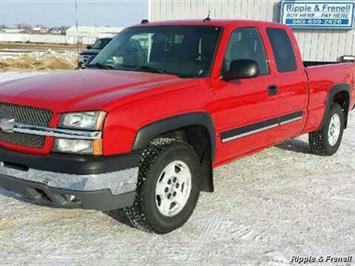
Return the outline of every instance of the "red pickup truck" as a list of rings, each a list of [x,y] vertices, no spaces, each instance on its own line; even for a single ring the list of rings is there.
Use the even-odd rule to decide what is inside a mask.
[[[355,66],[352,62],[308,67],[303,61],[293,33],[287,26],[271,23],[249,21],[207,20],[200,21],[147,22],[125,29],[92,61],[87,70],[42,75],[0,84],[0,186],[23,195],[39,203],[44,202],[61,207],[107,210],[122,209],[135,227],[158,233],[167,233],[183,225],[193,212],[201,191],[213,192],[213,168],[308,132],[311,152],[324,156],[333,155],[338,149],[342,139],[343,130],[347,127],[348,114],[355,106]]]

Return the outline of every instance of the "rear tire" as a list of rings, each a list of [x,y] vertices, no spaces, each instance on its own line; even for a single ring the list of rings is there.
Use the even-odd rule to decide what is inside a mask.
[[[125,214],[133,226],[139,229],[160,234],[168,233],[182,226],[189,218],[193,212],[198,200],[200,191],[200,177],[201,167],[198,156],[192,146],[180,140],[167,138],[160,138],[152,141],[150,145],[142,152],[135,202],[131,207],[124,209]]]
[[[334,104],[331,108],[328,114],[325,122],[321,130],[309,134],[309,141],[311,150],[313,154],[324,156],[330,156],[335,154],[338,150],[340,146],[342,139],[344,128],[345,120],[344,113],[341,106],[338,104]]]

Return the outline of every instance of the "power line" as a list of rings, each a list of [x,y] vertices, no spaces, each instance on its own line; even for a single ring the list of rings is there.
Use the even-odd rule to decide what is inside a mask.
[[[77,51],[79,54],[79,43],[78,28],[79,23],[78,22],[78,9],[77,0],[74,0],[75,12],[75,21],[76,33],[76,37]]]

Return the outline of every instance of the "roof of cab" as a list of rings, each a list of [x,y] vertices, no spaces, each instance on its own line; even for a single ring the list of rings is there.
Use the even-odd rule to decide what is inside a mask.
[[[284,25],[276,23],[270,22],[261,21],[243,20],[239,20],[217,19],[211,19],[205,22],[202,18],[201,20],[175,20],[167,21],[149,22],[135,25],[132,27],[143,26],[141,27],[148,26],[213,26],[222,27],[235,26],[245,24],[252,24],[256,26],[277,26],[279,27]]]

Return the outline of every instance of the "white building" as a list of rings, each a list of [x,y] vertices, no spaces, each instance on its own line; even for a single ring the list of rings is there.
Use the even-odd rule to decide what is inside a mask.
[[[77,42],[83,44],[93,44],[97,38],[108,37],[113,37],[124,28],[114,27],[78,27],[78,30],[74,25],[66,31],[66,35],[45,34],[33,33],[28,33],[18,32],[18,30],[14,30],[2,29],[3,31],[0,30],[0,42],[19,42],[42,43],[47,43],[70,44],[76,44]]]
[[[2,30],[1,28],[1,31],[7,33],[16,34],[25,32],[25,30],[23,29],[15,29],[9,28],[11,29],[7,28],[3,28]]]
[[[90,44],[94,42],[97,38],[109,37],[113,37],[114,36],[121,31],[122,31],[123,28],[119,27],[95,27],[79,26],[77,29],[76,26],[73,26],[66,30],[67,41],[70,43],[77,43],[77,42],[85,44]]]
[[[281,10],[281,0],[149,0],[149,20],[154,21],[177,19],[201,19],[206,18],[210,10],[211,19],[225,18],[228,19],[246,19],[266,21],[280,22]],[[355,55],[355,32],[352,27],[344,28],[338,27],[326,30],[324,26],[311,29],[307,27],[300,29],[294,29],[295,33],[300,45],[304,59],[308,61],[334,61],[344,55]],[[348,10],[346,6],[344,11],[353,27],[354,21],[353,16],[355,10]],[[330,1],[318,1],[318,3],[328,3],[329,11],[332,4],[338,4],[339,6],[340,1]],[[302,17],[313,14],[299,11],[298,15]],[[300,4],[310,6],[312,1],[302,1]],[[353,5],[354,1],[348,0],[341,1]],[[298,3],[301,1],[286,1],[289,3]],[[340,14],[332,14],[328,12],[330,16],[340,16]]]

